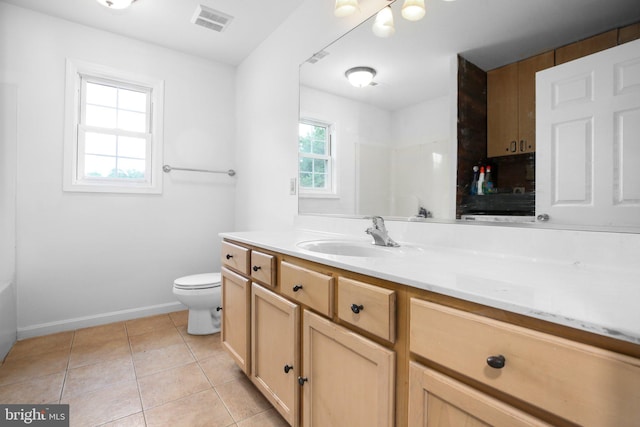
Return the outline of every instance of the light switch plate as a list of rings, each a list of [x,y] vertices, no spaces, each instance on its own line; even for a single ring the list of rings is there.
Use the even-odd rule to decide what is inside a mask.
[[[297,191],[297,178],[291,178],[290,181],[290,186],[289,191],[290,195],[296,195]]]

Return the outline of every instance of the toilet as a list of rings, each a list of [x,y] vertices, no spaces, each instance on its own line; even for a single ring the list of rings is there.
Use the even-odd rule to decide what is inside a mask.
[[[220,322],[221,299],[221,273],[205,273],[181,277],[175,280],[173,286],[173,293],[176,297],[183,305],[187,306],[189,311],[187,333],[194,335],[203,335],[212,334],[220,331],[221,321]]]

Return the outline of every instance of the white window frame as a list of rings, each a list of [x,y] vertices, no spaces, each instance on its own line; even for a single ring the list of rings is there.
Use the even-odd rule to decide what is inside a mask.
[[[336,162],[335,131],[335,125],[322,120],[306,118],[300,118],[299,123],[325,127],[327,128],[328,142],[328,155],[324,156],[298,152],[298,161],[301,157],[328,159],[328,168],[327,179],[330,181],[325,189],[316,189],[306,188],[299,185],[299,193],[301,197],[316,198],[334,198],[338,197],[337,188],[336,169],[337,171]],[[298,180],[300,183],[300,170],[298,170]]]
[[[156,194],[162,193],[163,125],[164,82],[161,80],[100,65],[67,58],[66,71],[65,111],[64,164],[63,190],[77,192],[125,193]],[[147,92],[149,94],[148,101],[149,120],[148,133],[143,135],[120,130],[113,130],[117,135],[143,137],[146,141],[146,166],[144,179],[100,178],[84,177],[84,134],[92,128],[85,125],[83,120],[84,106],[82,95],[86,81],[98,83],[104,82],[119,87]]]

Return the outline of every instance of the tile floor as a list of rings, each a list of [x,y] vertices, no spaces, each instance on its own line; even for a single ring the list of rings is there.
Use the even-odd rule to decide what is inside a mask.
[[[239,369],[221,346],[219,334],[204,336],[187,335],[187,310],[18,341],[0,366],[0,402],[4,404],[17,403],[41,404],[54,403],[69,403],[72,427],[98,426],[147,426],[178,427],[214,426],[261,427],[288,425]]]

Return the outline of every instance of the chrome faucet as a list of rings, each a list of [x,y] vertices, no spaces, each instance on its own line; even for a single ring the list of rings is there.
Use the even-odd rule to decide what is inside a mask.
[[[366,229],[366,233],[371,235],[373,237],[375,245],[393,247],[397,247],[401,246],[388,236],[387,230],[385,226],[383,218],[379,216],[367,217],[373,220],[373,226]]]

